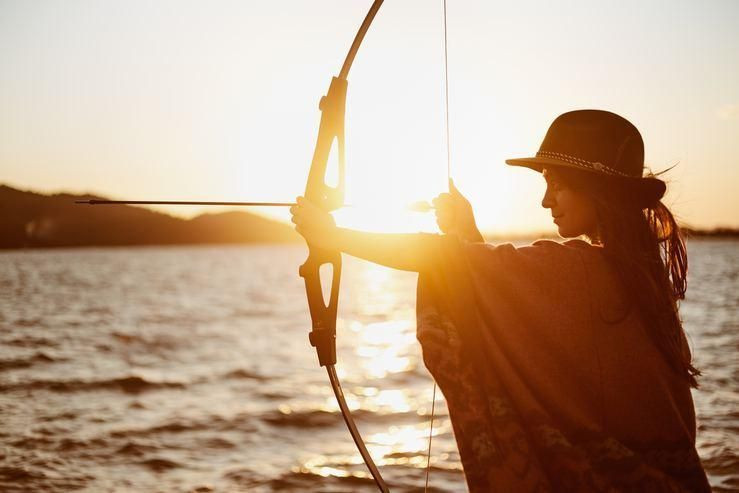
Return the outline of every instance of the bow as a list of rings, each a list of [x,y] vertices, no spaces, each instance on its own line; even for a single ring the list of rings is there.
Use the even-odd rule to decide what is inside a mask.
[[[390,492],[372,458],[355,424],[347,404],[335,369],[336,357],[336,328],[338,299],[342,264],[341,253],[336,250],[321,249],[308,243],[309,256],[299,269],[299,274],[304,280],[312,326],[309,338],[311,345],[315,347],[320,365],[326,367],[328,378],[345,422],[360,453],[380,491]],[[355,36],[338,76],[332,78],[328,91],[321,99],[319,105],[321,116],[318,134],[304,195],[307,199],[326,212],[334,211],[344,205],[345,182],[345,140],[344,123],[346,96],[348,84],[347,77],[357,52],[383,1],[374,0]],[[275,202],[224,202],[96,200],[98,199],[75,201],[80,204],[99,205],[141,204],[193,205],[272,206],[281,207],[295,205],[291,203]],[[338,181],[336,187],[326,184],[327,166],[331,151],[335,144],[337,149]],[[320,267],[330,264],[332,271],[329,301],[325,301],[321,282]],[[444,2],[445,62],[446,68],[446,2]],[[431,435],[433,428],[433,406],[428,455],[430,459]],[[422,211],[429,210],[433,207],[423,203]],[[447,88],[447,142],[448,138],[448,92]],[[427,465],[426,484],[428,488],[428,470],[431,461]]]
[[[308,243],[309,252],[307,260],[299,267],[299,275],[304,279],[312,326],[309,336],[310,344],[316,348],[320,365],[326,367],[329,380],[345,422],[360,453],[380,491],[389,491],[356,426],[346,402],[335,368],[336,358],[336,327],[338,300],[342,263],[340,251],[320,249]],[[345,187],[345,165],[344,122],[346,95],[348,85],[347,76],[360,45],[383,0],[374,0],[355,37],[338,76],[333,77],[326,95],[321,98],[319,105],[321,113],[319,131],[305,190],[305,197],[327,213],[343,206]],[[326,183],[327,167],[330,153],[335,144],[338,155],[338,183],[334,188]],[[330,265],[332,269],[330,292],[328,303],[324,299],[319,268],[324,265]]]

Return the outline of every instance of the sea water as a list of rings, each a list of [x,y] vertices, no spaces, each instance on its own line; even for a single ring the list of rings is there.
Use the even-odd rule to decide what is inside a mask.
[[[0,253],[0,491],[208,492],[213,491],[376,491],[341,418],[326,376],[306,338],[310,327],[302,279],[296,273],[307,252],[302,245],[115,248],[8,251]],[[338,325],[338,372],[361,432],[392,491],[418,491],[424,484],[433,383],[424,368],[415,334],[415,275],[391,270],[345,257]],[[682,303],[682,315],[694,349],[696,363],[704,372],[701,389],[694,392],[699,426],[697,447],[716,492],[739,488],[739,391],[739,241],[696,240],[689,242],[690,268],[688,298]],[[465,491],[465,483],[443,397],[437,392],[430,479],[435,491]]]

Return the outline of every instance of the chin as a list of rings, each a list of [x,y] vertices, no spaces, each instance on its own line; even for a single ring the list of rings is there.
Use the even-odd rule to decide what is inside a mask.
[[[583,233],[579,231],[575,231],[564,226],[558,226],[558,235],[563,238],[567,239],[572,238],[576,238],[582,235]]]

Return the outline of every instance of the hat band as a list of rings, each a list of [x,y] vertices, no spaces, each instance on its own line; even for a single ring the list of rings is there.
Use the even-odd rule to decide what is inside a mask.
[[[536,154],[537,157],[544,157],[564,161],[577,166],[588,168],[592,170],[608,174],[632,178],[634,177],[632,176],[598,162],[592,162],[570,155],[557,152],[545,151],[538,151]]]

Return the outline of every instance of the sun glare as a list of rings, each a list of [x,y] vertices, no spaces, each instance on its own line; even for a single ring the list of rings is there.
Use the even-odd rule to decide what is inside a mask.
[[[408,208],[408,204],[403,203],[379,204],[368,205],[361,204],[346,207],[334,213],[337,224],[341,226],[364,231],[393,233],[406,232],[438,232],[433,212],[414,212]]]

